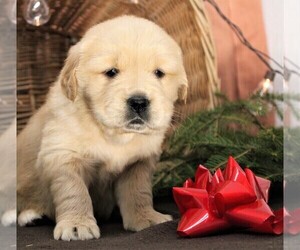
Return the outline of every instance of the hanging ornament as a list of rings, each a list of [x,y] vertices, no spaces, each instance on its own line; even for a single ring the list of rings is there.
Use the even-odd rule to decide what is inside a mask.
[[[12,23],[15,24],[16,24],[16,0],[9,0],[7,1],[6,10],[7,12],[7,16]]]
[[[27,22],[28,23],[35,26],[40,26],[48,22],[50,18],[51,15],[49,6],[48,5],[46,0],[28,0],[24,12],[24,17]]]
[[[265,76],[263,80],[260,82],[256,91],[256,93],[257,93],[262,96],[273,91],[273,81],[275,77],[275,72],[273,71],[268,71]]]

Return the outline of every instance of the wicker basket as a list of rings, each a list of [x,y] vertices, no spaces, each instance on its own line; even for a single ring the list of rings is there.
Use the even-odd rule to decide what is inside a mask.
[[[33,112],[43,104],[49,87],[56,78],[62,66],[69,47],[79,39],[85,32],[89,28],[95,24],[110,18],[125,14],[130,14],[143,17],[153,21],[164,28],[179,44],[183,50],[185,67],[187,72],[189,83],[188,104],[176,107],[182,118],[199,110],[214,107],[215,101],[213,94],[219,87],[219,81],[216,74],[215,52],[211,38],[210,29],[204,10],[203,0],[139,0],[137,5],[127,0],[48,0],[52,13],[51,19],[46,25],[36,28],[27,24],[22,16],[22,10],[25,0],[18,2],[18,33],[17,44],[18,48],[17,61],[17,89],[18,105],[17,110],[18,130],[22,129]]]

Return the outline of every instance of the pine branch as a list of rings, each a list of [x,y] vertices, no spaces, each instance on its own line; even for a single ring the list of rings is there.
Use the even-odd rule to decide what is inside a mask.
[[[263,96],[254,95],[248,100],[243,100],[232,102],[228,101],[223,95],[218,94],[223,101],[223,105],[212,110],[204,111],[196,114],[186,120],[166,143],[166,147],[159,163],[159,168],[154,177],[154,194],[163,194],[166,189],[170,191],[171,187],[181,185],[188,178],[193,177],[196,169],[200,163],[213,171],[219,168],[223,168],[227,161],[229,155],[234,156],[238,161],[242,167],[249,167],[258,175],[269,179],[273,181],[282,181],[283,169],[283,128],[268,128],[261,124],[259,117],[268,114],[269,106],[275,107],[280,101],[284,101],[287,97],[283,95],[278,95],[270,94]],[[300,152],[295,152],[290,150],[288,158],[292,160],[295,154],[300,158]],[[300,99],[300,96],[288,96],[290,102]],[[287,135],[291,141],[295,136],[290,131],[290,136]]]

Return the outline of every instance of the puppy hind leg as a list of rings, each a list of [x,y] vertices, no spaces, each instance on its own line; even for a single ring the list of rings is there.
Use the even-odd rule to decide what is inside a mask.
[[[29,182],[19,186],[17,192],[17,223],[21,226],[25,226],[30,225],[30,226],[39,224],[43,218],[43,224],[44,222],[44,218],[47,218],[51,220],[55,220],[55,213],[53,203],[49,195],[49,188],[45,185],[37,180],[32,181],[27,181]]]
[[[16,213],[17,215],[16,209],[11,209],[6,211],[5,211],[1,218],[1,222],[3,226],[11,226],[16,224],[17,217]]]
[[[26,209],[19,214],[18,218],[18,222],[19,226],[35,225],[34,224],[36,223],[33,221],[40,219],[42,219],[42,214],[37,212],[36,210],[32,209]]]

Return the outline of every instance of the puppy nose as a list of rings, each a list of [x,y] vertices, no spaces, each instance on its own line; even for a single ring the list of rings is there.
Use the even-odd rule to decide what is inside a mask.
[[[135,113],[139,114],[146,111],[150,103],[150,101],[144,96],[140,95],[136,95],[131,97],[127,100],[128,107],[129,106]]]

